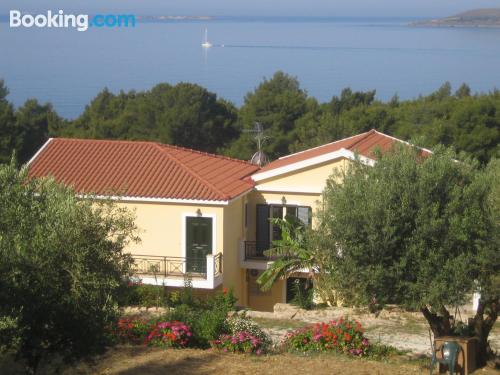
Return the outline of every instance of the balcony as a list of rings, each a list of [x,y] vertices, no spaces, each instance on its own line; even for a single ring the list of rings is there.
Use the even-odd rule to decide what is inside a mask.
[[[133,271],[135,277],[139,278],[145,284],[160,285],[174,287],[180,287],[184,286],[186,276],[190,276],[193,288],[213,289],[222,283],[222,252],[215,255],[207,255],[206,258],[193,258],[145,255],[131,254],[134,261]]]
[[[260,242],[256,241],[241,241],[240,246],[240,264],[243,268],[260,269],[264,270],[268,268],[269,264],[271,264],[275,258],[266,256],[264,252],[270,248],[269,243]]]

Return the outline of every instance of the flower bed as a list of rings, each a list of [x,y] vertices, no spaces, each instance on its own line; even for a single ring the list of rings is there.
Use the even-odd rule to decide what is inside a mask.
[[[146,337],[145,344],[151,346],[181,348],[187,346],[192,335],[190,329],[184,323],[176,321],[171,322],[160,322],[156,324]]]
[[[367,354],[370,345],[368,339],[364,337],[362,327],[360,323],[347,319],[341,319],[325,323],[320,323],[307,327],[299,329],[287,335],[283,343],[284,348],[288,350],[305,352],[312,351],[333,351],[358,356],[362,356]]]
[[[168,347],[180,348],[188,346],[192,333],[188,326],[181,322],[175,321],[148,322],[135,318],[123,318],[118,320],[116,327],[113,331],[115,337],[120,343],[135,344],[143,344],[151,346]]]
[[[151,324],[140,320],[136,318],[120,318],[117,323],[115,327],[112,332],[114,337],[121,343],[125,343],[138,344],[143,343],[145,338],[150,330]]]
[[[226,335],[228,334],[221,335],[219,339],[211,342],[212,348],[225,352],[240,353],[250,353],[260,355],[264,353],[265,345],[263,340],[247,332],[239,332],[232,335]]]

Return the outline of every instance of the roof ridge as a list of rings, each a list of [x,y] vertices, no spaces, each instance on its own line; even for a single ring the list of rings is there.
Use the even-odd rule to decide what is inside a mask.
[[[207,185],[214,190],[219,194],[226,200],[230,199],[230,197],[210,182],[193,171],[186,165],[180,160],[178,158],[162,149],[162,144],[154,142],[149,142],[152,144],[163,154],[167,155],[168,158],[172,159],[187,173],[203,183],[203,184]]]
[[[162,147],[171,148],[187,151],[217,158],[241,163],[252,166],[256,166],[250,162],[243,160],[222,155],[215,154],[186,147],[164,143],[156,141],[138,140],[112,139],[79,138],[57,137],[52,138],[56,140],[81,141],[108,142],[125,143],[133,143],[135,144],[140,143],[151,144],[155,144]]]
[[[344,138],[340,139],[324,144],[313,147],[287,155],[281,157],[276,160],[281,160],[286,159],[290,157],[313,150],[325,147],[339,142],[348,140],[362,135],[370,132],[366,132],[364,133],[357,134]]]
[[[217,154],[207,152],[186,147],[175,145],[170,144],[166,144],[159,142],[152,142],[158,144],[159,146],[177,149],[196,153],[207,156],[215,157],[220,159],[232,161],[241,163],[252,166],[256,166],[253,163],[243,160]]]

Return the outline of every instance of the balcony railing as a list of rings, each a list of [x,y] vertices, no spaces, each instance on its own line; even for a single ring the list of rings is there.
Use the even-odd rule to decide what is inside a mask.
[[[266,242],[252,241],[244,241],[244,260],[272,260],[272,258],[265,255],[264,252],[270,248],[270,244]]]
[[[188,274],[194,278],[200,278],[207,279],[207,271],[214,274],[208,275],[212,278],[222,274],[222,253],[214,255],[209,255],[205,258],[174,257],[166,256],[144,255],[132,255],[134,262],[134,273],[137,275],[144,275],[167,278],[170,277],[183,277]]]

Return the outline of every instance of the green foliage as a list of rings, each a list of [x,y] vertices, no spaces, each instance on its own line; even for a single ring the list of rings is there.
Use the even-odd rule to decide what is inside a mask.
[[[297,79],[279,71],[270,79],[265,79],[256,89],[245,96],[245,101],[239,112],[239,122],[242,129],[253,129],[255,121],[261,123],[265,129],[269,139],[264,146],[264,151],[273,159],[289,152],[289,146],[294,140],[295,121],[305,114],[307,109],[306,101],[308,96],[305,91],[301,89]],[[251,133],[242,133],[240,139],[231,145],[227,152],[231,156],[248,160],[256,150]]]
[[[273,241],[273,247],[266,251],[266,255],[271,256],[276,258],[269,268],[260,275],[257,281],[260,285],[262,290],[269,290],[275,282],[303,269],[312,269],[317,266],[317,262],[314,252],[307,244],[307,229],[301,221],[294,217],[288,217],[285,219],[271,219],[272,224],[279,225],[281,232],[281,240]]]
[[[493,240],[495,231],[488,202],[491,184],[485,173],[471,159],[460,162],[454,160],[455,156],[451,151],[441,148],[435,149],[435,155],[421,159],[417,150],[402,146],[393,152],[382,155],[375,166],[366,166],[359,162],[352,164],[342,177],[342,184],[332,177],[328,182],[325,197],[325,208],[320,217],[319,246],[332,253],[332,276],[337,291],[346,302],[366,305],[375,297],[378,303],[399,303],[415,309],[428,305],[438,310],[444,305],[457,305],[463,303],[469,292],[477,288],[473,281],[488,278],[486,268],[495,266],[492,262],[498,249],[498,243]]]
[[[293,298],[290,303],[292,304],[306,310],[310,310],[314,308],[314,304],[313,299],[314,295],[312,286],[307,288],[307,283],[305,286],[300,283],[298,279],[295,279],[293,286]]]
[[[241,332],[245,332],[256,338],[260,340],[262,347],[266,349],[270,347],[272,343],[270,336],[262,330],[258,324],[249,318],[244,315],[235,315],[228,318],[227,322],[229,333],[232,335],[236,335]]]
[[[205,300],[196,299],[194,298],[191,304],[182,304],[177,306],[167,314],[165,320],[174,321],[181,321],[187,324],[191,328],[193,335],[193,345],[205,348],[210,347],[210,341],[216,340],[221,334],[228,333],[227,317],[229,312],[233,309],[236,301],[233,295],[232,291],[226,293],[222,292],[218,292],[213,296]]]
[[[359,322],[348,319],[342,318],[326,323],[318,323],[308,327],[301,328],[288,334],[285,338],[282,345],[287,350],[291,351],[308,352],[312,351],[323,352],[334,352],[347,354],[357,356],[363,356],[368,353],[370,344],[367,338],[364,337],[363,329]]]
[[[50,180],[28,180],[26,168],[18,171],[14,164],[0,166],[0,273],[0,320],[11,324],[6,328],[2,325],[1,345],[17,353],[18,358],[25,360],[31,371],[35,371],[40,360],[55,354],[69,360],[92,353],[102,348],[106,341],[106,328],[116,317],[118,288],[129,272],[131,258],[121,253],[123,248],[130,240],[135,240],[133,218],[129,212],[106,201],[78,200],[73,191]]]
[[[412,100],[401,101],[396,95],[387,103],[377,100],[375,91],[359,92],[346,88],[327,103],[320,103],[301,88],[297,78],[278,71],[271,79],[266,79],[253,91],[246,95],[244,105],[239,109],[198,85],[181,83],[174,86],[162,83],[147,91],[140,92],[132,91],[115,94],[106,89],[99,93],[78,118],[72,121],[60,119],[49,104],[41,105],[30,99],[16,111],[6,98],[8,90],[0,80],[0,162],[8,162],[13,151],[17,152],[21,162],[27,161],[48,136],[108,139],[121,139],[157,141],[235,157],[248,160],[257,149],[251,134],[245,131],[253,128],[255,121],[263,124],[267,137],[263,149],[272,159],[357,134],[374,128],[402,139],[421,137],[423,146],[432,147],[438,144],[455,147],[459,151],[464,151],[478,159],[483,164],[500,155],[500,91],[473,95],[466,84],[461,85],[453,95],[450,83],[446,83],[435,92]]]
[[[14,111],[13,107],[7,100],[8,90],[5,86],[3,80],[0,80],[0,163],[7,163],[9,162],[13,152],[15,152],[18,161],[22,163],[27,162],[48,138],[49,132],[55,131],[62,126],[62,121],[57,115],[50,104],[41,105],[34,99],[30,99],[25,102],[23,106]]]
[[[165,287],[161,286],[143,284],[130,282],[127,286],[124,286],[119,301],[121,306],[137,306],[149,308],[152,307],[163,307],[169,305],[169,296]]]
[[[238,134],[235,125],[237,114],[234,106],[195,84],[181,83],[174,86],[166,84],[160,84],[154,87],[150,91],[140,92],[131,91],[127,93],[120,92],[117,96],[105,89],[87,107],[84,113],[60,133],[63,135],[84,138],[113,139],[148,140],[192,148],[204,151],[215,152],[220,148],[226,147]]]

